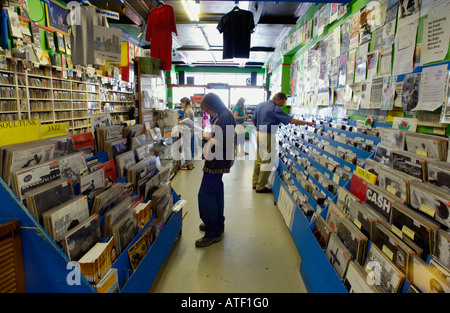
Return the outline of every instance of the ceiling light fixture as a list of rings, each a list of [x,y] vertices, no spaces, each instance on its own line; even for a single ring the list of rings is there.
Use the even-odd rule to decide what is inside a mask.
[[[200,8],[199,4],[195,3],[195,1],[193,0],[181,0],[183,6],[191,21],[199,21],[199,14]]]

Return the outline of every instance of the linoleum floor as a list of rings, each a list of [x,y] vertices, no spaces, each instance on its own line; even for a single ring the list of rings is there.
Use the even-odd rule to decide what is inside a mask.
[[[258,194],[252,189],[251,182],[254,161],[247,156],[236,160],[231,172],[224,175],[225,201],[225,230],[222,241],[205,248],[195,248],[195,241],[204,235],[198,228],[201,222],[198,211],[197,196],[202,176],[202,161],[194,161],[195,170],[180,170],[172,180],[172,187],[187,203],[183,209],[187,213],[183,219],[182,234],[175,242],[149,291],[155,293],[302,293],[307,292],[299,272],[300,258],[289,232],[274,202],[273,193]]]

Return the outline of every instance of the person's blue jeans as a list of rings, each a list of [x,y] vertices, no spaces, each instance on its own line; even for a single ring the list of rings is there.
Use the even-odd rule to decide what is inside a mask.
[[[224,187],[222,179],[223,174],[211,174],[204,172],[200,188],[198,194],[198,201],[200,218],[201,218],[206,227],[205,237],[210,237],[212,238],[219,237],[224,228]]]

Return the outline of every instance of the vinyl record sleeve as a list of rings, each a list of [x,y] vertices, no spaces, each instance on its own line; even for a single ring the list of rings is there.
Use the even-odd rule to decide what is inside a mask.
[[[447,228],[450,228],[450,194],[441,189],[440,188],[428,183],[416,182],[411,182],[410,185],[411,196],[410,197],[410,204],[413,208],[426,214]]]
[[[416,257],[412,257],[412,263],[413,273],[411,282],[423,293],[450,293],[450,286],[442,279],[440,275],[436,272],[427,264],[420,258]]]
[[[131,269],[134,270],[138,267],[139,264],[142,260],[147,252],[147,246],[144,237],[140,237],[128,250],[128,252],[130,263]]]
[[[64,248],[66,253],[70,260],[77,261],[86,253],[98,242],[102,241],[99,222],[97,215],[92,215],[82,222],[77,226],[68,232],[64,237]]]
[[[128,210],[122,217],[121,219],[117,220],[116,224],[112,226],[113,230],[113,235],[116,240],[116,248],[119,255],[133,239],[138,231],[138,224],[136,219],[134,215],[134,210]]]
[[[344,213],[340,210],[334,202],[330,202],[327,213],[326,220],[330,227],[331,227],[332,231],[335,231],[336,228],[340,218],[344,218],[345,217]]]
[[[403,200],[391,194],[378,186],[368,183],[366,193],[366,203],[376,210],[388,219],[389,219],[391,210],[391,204],[397,202],[402,204]]]
[[[402,130],[391,128],[386,128],[382,127],[380,132],[381,142],[383,145],[388,146],[393,149],[404,150],[405,146],[405,142],[406,135],[404,130]]]
[[[81,222],[89,217],[89,211],[87,199],[86,197],[80,195],[50,210],[43,213],[44,226],[47,231],[55,241],[62,246],[62,242],[66,233]]]
[[[409,183],[412,181],[421,181],[421,180],[412,176],[406,174],[399,171],[387,168],[383,166],[379,168],[378,184],[381,188],[385,190],[391,194],[401,199],[406,203],[409,203],[409,194],[410,196],[409,187]]]
[[[412,176],[422,181],[426,181],[426,163],[429,158],[419,156],[415,154],[411,153],[407,151],[392,151],[393,164],[393,168],[410,176]]]
[[[367,279],[367,274],[357,262],[351,261],[348,267],[343,283],[345,287],[349,293],[379,293],[379,291],[374,284],[369,285],[368,281],[372,282]]]
[[[341,278],[345,277],[346,270],[349,263],[353,257],[350,252],[343,244],[339,239],[335,233],[333,232],[330,237],[327,247],[326,251],[326,255],[331,264],[335,270],[338,276]]]
[[[127,177],[127,170],[136,163],[135,155],[133,151],[130,151],[123,153],[115,157],[117,169],[118,177]]]
[[[326,249],[330,235],[333,231],[329,225],[323,217],[319,214],[318,214],[316,219],[315,222],[316,230],[314,233],[315,236],[322,248],[322,249]]]
[[[438,161],[434,162],[427,162],[427,181],[432,184],[437,186],[443,189],[447,192],[450,192],[450,163],[443,161]]]
[[[435,135],[408,132],[406,137],[407,149],[409,152],[424,156],[440,161],[446,161],[447,158],[448,140],[447,138]]]
[[[353,222],[354,225],[369,239],[371,239],[374,225],[376,222],[372,217],[365,207],[360,203],[355,203],[350,206],[350,213],[348,219]]]
[[[347,218],[349,215],[349,207],[352,203],[361,201],[358,198],[345,188],[341,186],[338,190],[338,194],[337,198],[336,205],[344,214]]]
[[[32,190],[52,181],[59,179],[61,177],[60,164],[56,161],[53,161],[45,163],[32,167],[28,168],[18,171],[13,174],[13,189],[20,200],[24,199],[23,195],[27,192]]]
[[[87,166],[85,157],[83,152],[78,152],[63,156],[57,160],[60,166],[61,175],[64,179],[72,181],[73,184],[77,184],[80,183],[80,177],[82,172],[86,170]]]
[[[381,292],[388,293],[395,293],[399,291],[400,287],[403,282],[405,275],[396,267],[394,263],[390,261],[382,251],[374,244],[371,244],[364,265],[365,271],[371,273],[370,275],[374,278],[374,282],[377,287]]]
[[[414,250],[411,248],[393,233],[389,229],[386,225],[380,225],[382,224],[376,226],[375,234],[372,243],[377,245],[378,247],[406,276],[408,279],[410,276],[410,257],[415,254]]]
[[[390,224],[392,225],[391,230],[398,236],[402,238],[405,236],[409,237],[416,244],[423,249],[424,253],[422,258],[426,258],[426,254],[433,254],[434,250],[434,237],[440,227],[439,224],[401,203],[393,203]]]
[[[342,218],[337,225],[335,232],[338,237],[344,245],[348,248],[350,252],[358,263],[362,264],[367,242],[367,237],[351,222],[346,218]]]
[[[85,195],[92,198],[92,195],[96,194],[97,192],[102,190],[105,189],[105,183],[104,170],[100,169],[95,171],[82,176],[81,175],[80,182],[80,191],[82,195]]]
[[[443,230],[444,229],[439,229],[437,236],[436,248],[435,253],[436,256],[442,264],[448,268],[450,268],[450,233]]]
[[[378,162],[389,167],[392,167],[392,156],[391,154],[393,149],[392,148],[381,143],[377,145],[377,148],[374,157],[374,161]]]
[[[61,178],[57,180],[46,184],[29,192],[25,193],[26,205],[30,210],[32,207],[32,212],[38,222],[43,226],[42,214],[47,211],[73,198],[74,194],[71,182]]]

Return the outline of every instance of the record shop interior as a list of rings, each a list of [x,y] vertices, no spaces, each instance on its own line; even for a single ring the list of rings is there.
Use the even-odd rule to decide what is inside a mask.
[[[450,293],[450,60],[450,0],[350,0],[309,2],[305,1],[123,0],[0,0],[0,293],[259,293],[272,294],[341,293]],[[174,307],[184,307],[173,300]]]

